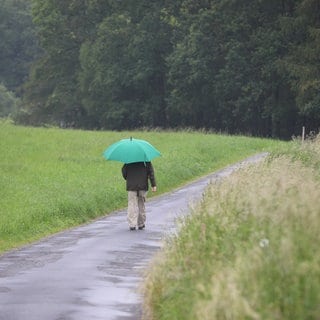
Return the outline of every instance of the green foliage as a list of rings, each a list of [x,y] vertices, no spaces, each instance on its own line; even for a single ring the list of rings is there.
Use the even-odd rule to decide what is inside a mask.
[[[15,95],[15,94],[7,90],[7,89],[4,85],[0,84],[0,118],[3,117],[7,117],[11,115],[12,113],[16,112],[19,106],[20,102],[20,101]]]
[[[210,185],[204,196],[203,200],[190,216],[181,222],[181,228],[178,235],[168,239],[165,249],[155,259],[153,269],[148,272],[145,293],[147,303],[145,319],[193,319],[209,320],[214,319],[317,319],[319,313],[320,287],[319,254],[317,247],[319,240],[320,215],[319,206],[319,183],[320,142],[318,137],[315,141],[300,145],[294,143],[285,148],[285,157],[281,153],[260,164],[243,169],[222,181]]]
[[[285,19],[283,22],[287,30],[290,29],[292,33],[291,38],[291,42],[289,54],[283,60],[283,65],[290,76],[290,83],[295,94],[296,103],[301,115],[317,129],[320,119],[319,115],[320,101],[320,83],[319,79],[320,75],[319,59],[320,51],[320,18],[318,13],[320,9],[319,1],[311,0],[307,0],[301,2],[297,7],[296,14],[290,19]]]
[[[81,59],[82,71],[80,75],[80,81],[83,95],[82,100],[88,114],[93,120],[96,127],[112,129],[135,128],[145,126],[165,126],[166,122],[165,115],[165,77],[166,67],[164,58],[170,48],[168,44],[170,40],[170,33],[165,22],[161,18],[161,2],[155,3],[148,1],[132,6],[130,2],[114,13],[106,17],[99,25],[95,40],[90,39],[81,46]]]
[[[32,0],[33,7],[32,8],[33,20],[37,28],[41,46],[46,52],[32,69],[29,80],[25,85],[25,94],[24,99],[28,116],[24,123],[36,125],[45,123],[58,124],[63,126],[74,127],[84,126],[84,115],[85,111],[81,103],[78,81],[78,75],[80,71],[79,53],[82,43],[92,36],[95,31],[96,25],[92,21],[92,17],[99,18],[96,6],[93,10],[92,6],[95,1],[56,1],[50,0],[44,1]]]
[[[1,41],[0,56],[0,83],[3,83],[10,91],[14,91],[21,94],[20,86],[23,84],[27,77],[31,63],[36,59],[40,51],[38,46],[35,28],[32,23],[31,10],[30,8],[31,0],[2,0],[0,3],[0,37]]]
[[[127,106],[124,102],[131,99],[130,92],[130,84],[133,75],[130,68],[130,52],[128,52],[126,44],[134,33],[134,28],[129,17],[124,15],[114,15],[105,18],[98,28],[96,40],[92,43],[90,40],[81,47],[81,61],[83,70],[80,76],[83,95],[83,101],[87,111],[88,116],[95,120],[95,127],[114,129],[120,129],[126,126],[131,127],[137,127],[136,120],[139,116],[139,110],[136,109],[136,104],[132,103],[132,107]]]
[[[243,132],[250,127],[250,132],[256,135],[285,136],[287,132],[294,132],[296,122],[296,108],[285,78],[277,69],[277,61],[287,52],[286,47],[287,43],[283,41],[281,31],[278,26],[279,15],[285,14],[279,2],[262,1],[258,2],[244,1],[237,3],[229,1],[211,1],[209,6],[205,4],[206,10],[192,8],[192,15],[189,10],[184,10],[179,18],[182,22],[178,24],[183,36],[178,42],[175,50],[169,58],[169,81],[172,87],[168,108],[174,125],[183,119],[183,123],[189,125],[211,127],[221,130],[227,130],[233,132]]]
[[[34,65],[24,89],[24,109],[17,121],[27,124],[41,125],[47,123],[72,127],[121,130],[145,127],[182,127],[203,128],[232,133],[247,133],[257,136],[289,138],[300,131],[302,125],[306,126],[307,131],[318,130],[319,122],[319,21],[317,0],[263,0],[259,1],[209,0],[199,1],[181,0],[173,2],[166,0],[121,1],[74,0],[70,1],[32,0],[33,19],[38,31],[40,44],[46,53]]]
[[[279,143],[269,140],[208,134],[197,132],[159,132],[155,131],[111,132],[95,132],[49,128],[48,129],[14,126],[2,121],[0,125],[0,173],[1,177],[0,184],[1,195],[0,202],[0,251],[28,242],[58,231],[90,220],[126,206],[125,182],[121,175],[121,164],[116,162],[107,162],[102,156],[103,151],[113,142],[130,136],[148,140],[162,152],[162,156],[153,162],[155,168],[159,193],[166,192],[196,178],[249,155],[275,146]]]

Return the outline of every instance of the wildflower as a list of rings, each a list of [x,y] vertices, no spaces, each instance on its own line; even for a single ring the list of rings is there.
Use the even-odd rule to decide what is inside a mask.
[[[269,240],[265,238],[264,238],[260,240],[259,245],[261,248],[264,248],[269,246]]]

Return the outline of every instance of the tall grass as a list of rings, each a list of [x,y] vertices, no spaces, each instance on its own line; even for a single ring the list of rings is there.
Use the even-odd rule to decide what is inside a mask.
[[[234,319],[319,319],[320,309],[320,252],[318,247],[320,242],[320,177],[320,139],[312,143],[308,142],[302,145],[295,143],[285,150],[285,156],[279,153],[262,163],[237,172],[230,177],[209,187],[202,202],[192,215],[183,221],[179,236],[168,240],[165,248],[156,259],[148,275],[144,288],[146,304],[146,319],[177,319],[191,320]]]
[[[63,130],[55,128],[33,128],[14,126],[7,122],[0,121],[0,227],[0,252],[72,226],[83,223],[112,211],[126,206],[125,183],[121,176],[121,163],[105,161],[102,156],[103,151],[112,143],[120,139],[130,137],[145,139],[155,145],[162,153],[162,157],[154,160],[159,193],[168,191],[189,181],[223,166],[257,152],[271,149],[280,143],[272,140],[216,135],[197,132],[173,132],[149,131],[121,132],[94,132],[75,130]]]

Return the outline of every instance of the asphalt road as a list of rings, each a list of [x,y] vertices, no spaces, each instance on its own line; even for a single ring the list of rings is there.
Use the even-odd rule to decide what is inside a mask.
[[[0,255],[0,320],[134,320],[141,319],[141,297],[138,290],[139,285],[143,279],[143,272],[156,251],[161,248],[163,238],[176,230],[176,219],[180,216],[188,213],[190,206],[199,200],[209,182],[227,176],[242,165],[258,161],[267,154],[260,154],[207,176],[173,192],[148,200],[146,204],[147,214],[146,230],[140,231],[129,231],[127,226],[125,210],[117,212],[91,223],[60,233],[29,246]]]

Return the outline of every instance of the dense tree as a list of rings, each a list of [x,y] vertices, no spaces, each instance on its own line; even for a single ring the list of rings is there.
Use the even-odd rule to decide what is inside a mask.
[[[282,21],[284,30],[290,32],[291,38],[289,54],[282,60],[284,66],[290,78],[290,83],[291,87],[294,92],[295,101],[298,109],[301,120],[307,126],[307,130],[314,130],[319,129],[320,125],[320,0],[306,0],[299,1],[292,16],[288,17]]]
[[[26,93],[25,98],[30,114],[29,120],[32,124],[51,122],[69,126],[79,126],[83,125],[84,119],[84,109],[81,103],[79,95],[78,77],[80,69],[79,52],[83,42],[95,35],[97,19],[101,19],[109,8],[108,2],[104,2],[104,5],[97,1],[93,0],[72,0],[68,1],[56,0],[32,0],[33,6],[32,10],[33,16],[33,20],[37,27],[41,45],[45,53],[32,70],[30,79],[26,84]]]
[[[314,130],[318,129],[320,118],[319,73],[320,34],[319,27],[319,0],[175,0],[130,0],[126,1],[110,0],[33,0],[33,17],[44,53],[32,69],[29,80],[25,86],[24,101],[29,110],[23,119],[33,124],[56,123],[87,128],[130,129],[145,126],[205,128],[230,132],[287,138],[299,132],[302,125]]]
[[[8,89],[20,94],[20,86],[26,81],[31,63],[39,55],[40,51],[37,42],[36,32],[32,20],[30,5],[31,1],[23,0],[0,0],[0,38],[1,42],[0,51],[0,83],[3,83]]]
[[[193,5],[191,16],[189,11],[184,10],[180,19],[187,22],[188,32],[181,32],[184,36],[177,44],[175,50],[169,59],[170,70],[169,75],[169,80],[172,85],[172,89],[168,108],[174,125],[182,121],[185,125],[203,126],[231,132],[248,132],[260,135],[271,135],[275,136],[284,134],[283,129],[292,131],[296,120],[294,115],[295,109],[291,93],[284,75],[280,74],[276,63],[287,51],[278,23],[278,18],[287,13],[284,8],[282,3],[278,1],[237,1],[224,0],[226,1],[210,1],[210,7],[207,1],[201,9],[195,10]]]
[[[170,49],[170,29],[162,18],[161,9],[161,1],[142,1],[138,4],[130,1],[114,9],[115,13],[105,18],[99,26],[97,37],[84,43],[81,50],[81,62],[83,70],[80,78],[83,95],[83,102],[90,116],[94,120],[95,126],[114,129],[133,128],[144,126],[166,126],[165,110],[166,80],[166,68],[165,57]]]
[[[136,114],[138,114],[137,105],[132,101],[131,105],[126,105],[125,101],[134,100],[130,91],[131,71],[129,52],[126,45],[133,34],[133,27],[129,17],[124,15],[111,15],[103,20],[99,27],[97,36],[93,42],[89,40],[81,47],[81,56],[82,72],[80,76],[80,82],[83,96],[82,100],[85,107],[91,123],[94,127],[115,129],[123,127],[130,127],[136,123],[137,119]]]

